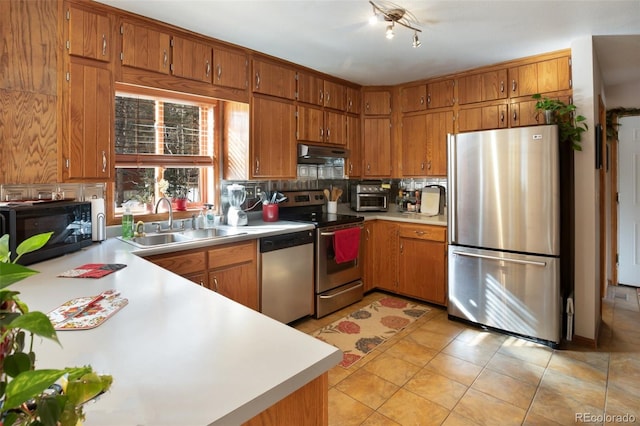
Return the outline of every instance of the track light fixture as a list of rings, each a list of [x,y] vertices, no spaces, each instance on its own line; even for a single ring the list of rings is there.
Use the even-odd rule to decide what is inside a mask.
[[[385,34],[387,39],[392,39],[394,36],[393,28],[396,23],[414,31],[412,47],[416,48],[421,45],[418,36],[418,32],[422,32],[421,29],[417,28],[420,24],[416,17],[409,11],[391,2],[379,0],[377,4],[370,0],[369,1],[373,8],[373,15],[370,19],[370,23],[374,23],[381,19],[388,23]]]

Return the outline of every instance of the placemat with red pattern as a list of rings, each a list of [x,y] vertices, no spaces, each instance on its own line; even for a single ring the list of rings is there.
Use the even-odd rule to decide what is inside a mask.
[[[108,275],[127,266],[128,265],[122,264],[86,264],[62,273],[57,277],[84,278],[100,278],[104,276]]]

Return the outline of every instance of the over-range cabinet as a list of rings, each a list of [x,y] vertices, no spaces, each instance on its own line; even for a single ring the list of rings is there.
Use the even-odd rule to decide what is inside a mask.
[[[448,142],[448,211],[449,259],[448,266],[449,316],[534,339],[553,347],[560,343],[562,330],[562,304],[560,274],[560,208],[559,151],[557,126],[550,125],[510,129],[494,130],[450,135]]]

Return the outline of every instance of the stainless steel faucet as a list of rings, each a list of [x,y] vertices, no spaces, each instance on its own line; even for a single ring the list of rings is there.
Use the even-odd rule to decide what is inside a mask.
[[[157,202],[155,208],[155,214],[159,213],[158,212],[158,208],[160,204],[163,200],[167,203],[169,211],[169,215],[168,224],[169,230],[173,230],[173,214],[172,210],[171,201],[165,197],[161,197]]]

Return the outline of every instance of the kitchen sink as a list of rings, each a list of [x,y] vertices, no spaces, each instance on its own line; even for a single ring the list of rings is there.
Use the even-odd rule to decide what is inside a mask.
[[[118,236],[118,238],[137,247],[144,248],[152,247],[162,245],[169,245],[173,244],[191,242],[209,239],[213,239],[246,234],[245,232],[215,228],[211,229],[188,230],[182,231],[155,233],[146,235],[141,237],[135,237],[129,240]]]

